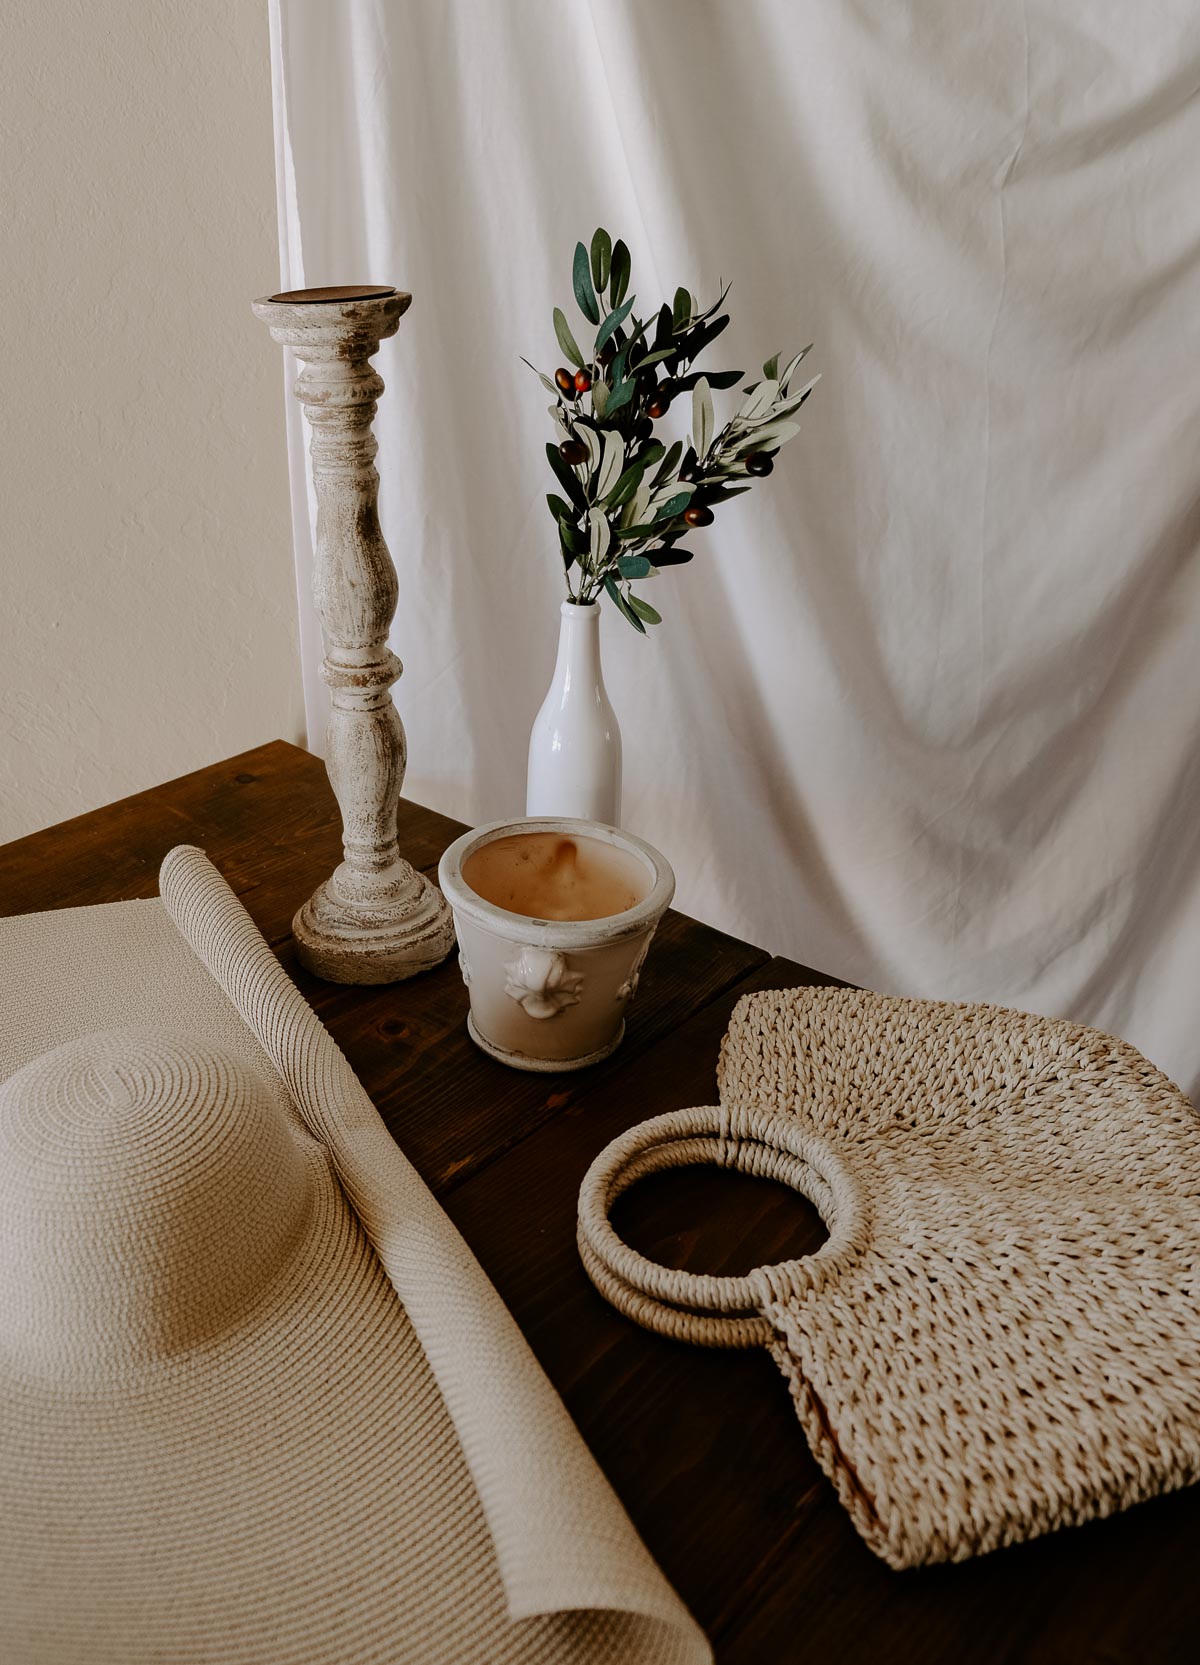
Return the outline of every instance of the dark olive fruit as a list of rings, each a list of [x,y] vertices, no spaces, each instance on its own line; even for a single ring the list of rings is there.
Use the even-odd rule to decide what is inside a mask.
[[[755,452],[748,455],[745,459],[745,465],[748,473],[753,476],[764,477],[768,475],[773,471],[774,463],[772,456],[764,452]]]
[[[606,366],[611,363],[616,353],[616,347],[614,343],[610,338],[600,350],[597,356],[601,365]]]
[[[573,466],[581,465],[587,461],[589,455],[587,446],[581,441],[574,439],[568,439],[560,444],[559,448],[560,454],[565,462]]]
[[[647,416],[639,418],[635,423],[633,429],[634,436],[639,439],[646,439],[651,437],[653,432],[653,423]]]
[[[570,394],[574,389],[575,382],[572,372],[563,366],[555,371],[554,379],[559,389],[565,393]]]
[[[690,483],[695,477],[698,460],[694,448],[689,447],[685,455],[679,471],[679,480]]]
[[[647,415],[656,421],[665,415],[670,407],[670,400],[657,396],[647,405]]]
[[[591,378],[586,371],[581,370],[576,373],[573,383],[576,393],[581,394],[587,393],[591,389],[592,383]]]
[[[697,528],[711,525],[715,517],[712,510],[701,505],[684,510],[684,519],[688,525]]]

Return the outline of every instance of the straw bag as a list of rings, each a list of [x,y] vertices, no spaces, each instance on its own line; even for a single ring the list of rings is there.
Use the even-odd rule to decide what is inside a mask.
[[[852,990],[808,989],[746,996],[736,1008],[719,1061],[720,1107],[682,1110],[642,1124],[608,1146],[592,1165],[581,1188],[578,1244],[594,1284],[621,1312],[661,1334],[709,1346],[767,1346],[787,1378],[807,1440],[868,1546],[895,1568],[966,1557],[1114,1511],[1200,1476],[1200,1124],[1184,1095],[1129,1045],[1093,1030],[1000,1008],[900,1000]],[[733,1277],[696,1276],[649,1263],[617,1238],[606,1218],[614,1198],[644,1174],[701,1161],[783,1181],[812,1198],[831,1234],[816,1254]]]

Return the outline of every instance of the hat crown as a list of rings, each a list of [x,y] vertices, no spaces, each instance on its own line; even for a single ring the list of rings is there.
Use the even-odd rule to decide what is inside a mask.
[[[264,1083],[249,1068],[220,1050],[160,1032],[115,1031],[89,1035],[33,1060],[0,1086],[0,1350],[15,1366],[60,1376],[171,1357],[235,1326],[294,1254],[308,1219],[313,1187],[308,1155]]]

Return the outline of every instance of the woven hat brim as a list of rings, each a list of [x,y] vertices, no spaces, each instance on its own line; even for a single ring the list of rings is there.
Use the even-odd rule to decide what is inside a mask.
[[[156,902],[6,920],[0,928],[0,959],[29,968],[0,1043],[0,1077],[46,1048],[92,1030],[130,1025],[180,1030],[239,1055],[266,1080],[314,1167],[314,1204],[301,1250],[237,1331],[120,1382],[76,1384],[70,1393],[0,1363],[0,1656],[7,1660],[342,1661],[346,1660],[497,1661],[703,1660],[708,1650],[664,1583],[661,1615],[628,1611],[551,1611],[514,1618],[493,1534],[445,1397],[416,1330],[321,1140],[311,1137],[277,1064]],[[238,905],[198,851],[191,868]]]
[[[411,1325],[320,1151],[313,1146],[314,1205],[300,1250],[243,1325],[198,1349],[121,1376],[61,1386],[0,1368],[0,1557],[6,1594],[0,1610],[0,1658],[121,1659],[133,1647],[140,1656],[185,1660],[392,1659],[401,1638],[414,1657],[474,1657],[482,1630],[494,1643],[507,1627],[502,1585],[451,1423]]]

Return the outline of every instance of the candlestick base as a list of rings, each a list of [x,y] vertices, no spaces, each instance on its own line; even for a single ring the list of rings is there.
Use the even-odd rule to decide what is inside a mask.
[[[336,874],[323,884],[294,916],[292,928],[300,963],[324,980],[349,984],[383,984],[403,980],[435,967],[446,957],[454,943],[454,921],[441,892],[422,875],[413,871],[401,894],[375,904],[349,900],[337,894]]]

